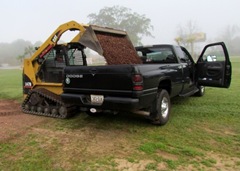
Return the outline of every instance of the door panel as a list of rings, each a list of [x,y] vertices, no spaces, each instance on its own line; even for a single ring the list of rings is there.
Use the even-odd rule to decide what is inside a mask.
[[[197,79],[198,85],[207,86],[228,88],[230,86],[231,80],[231,64],[226,46],[223,42],[219,42],[219,43],[210,44],[206,46],[201,54],[196,65],[197,71]]]
[[[181,94],[182,95],[189,94],[189,92],[193,92],[196,87],[195,84],[196,86],[194,79],[194,64],[195,64],[191,56],[187,50],[183,47],[180,47],[180,49],[175,48],[178,52],[180,60],[181,65],[182,63],[183,71],[183,79],[182,77],[183,83],[183,88]]]

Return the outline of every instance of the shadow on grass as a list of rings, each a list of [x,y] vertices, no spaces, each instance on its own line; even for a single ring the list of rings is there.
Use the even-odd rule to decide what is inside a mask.
[[[56,123],[63,128],[72,129],[82,129],[88,127],[90,127],[98,129],[105,129],[109,130],[110,129],[114,130],[117,129],[124,129],[135,128],[135,127],[139,128],[144,127],[144,128],[149,127],[153,127],[155,126],[150,123],[151,122],[144,117],[146,116],[138,115],[133,113],[127,112],[120,112],[119,114],[115,115],[114,115],[110,113],[105,113],[101,115],[97,116],[90,116],[84,112],[81,112],[66,120],[58,120],[60,121]]]
[[[64,128],[73,129],[81,129],[86,127],[90,127],[98,129],[120,129],[139,128],[147,128],[160,127],[162,126],[153,125],[145,116],[129,112],[119,112],[119,113],[115,115],[111,113],[105,113],[101,114],[98,116],[90,116],[84,112],[80,112],[76,114],[73,117],[66,120],[60,120],[59,124]],[[191,100],[191,98],[190,98],[177,97],[172,99],[172,109],[173,109],[171,113],[172,117],[174,117],[173,113],[175,108],[180,105],[181,106],[187,106],[188,104]],[[170,119],[170,120],[168,124],[171,124],[171,117]]]

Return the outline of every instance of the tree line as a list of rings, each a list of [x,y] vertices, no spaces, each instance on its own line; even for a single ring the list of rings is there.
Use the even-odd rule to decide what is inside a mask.
[[[17,39],[11,43],[0,43],[0,64],[8,64],[14,66],[23,64],[22,63],[23,58],[30,57],[33,53],[35,50],[34,46],[35,47],[39,46],[43,43],[39,41],[38,41],[34,43],[31,42],[26,40],[21,39]]]

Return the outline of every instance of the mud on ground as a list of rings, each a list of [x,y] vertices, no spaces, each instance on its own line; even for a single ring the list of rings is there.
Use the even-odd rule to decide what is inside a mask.
[[[23,134],[27,131],[27,129],[34,125],[44,121],[46,118],[30,115],[25,114],[21,112],[21,108],[20,103],[14,100],[0,100],[0,142],[3,141],[11,139],[18,135]]]

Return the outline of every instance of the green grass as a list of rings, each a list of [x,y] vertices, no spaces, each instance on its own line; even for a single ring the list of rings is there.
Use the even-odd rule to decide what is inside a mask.
[[[37,130],[29,128],[25,134],[16,138],[12,141],[0,142],[0,170],[120,170],[124,168],[118,168],[122,165],[115,160],[118,159],[125,159],[126,164],[125,169],[139,165],[148,161],[148,164],[142,166],[143,170],[240,170],[240,114],[239,110],[240,102],[240,81],[239,77],[240,73],[240,57],[233,57],[232,60],[233,71],[231,87],[229,89],[213,88],[207,88],[205,96],[201,97],[176,98],[172,100],[172,110],[170,119],[167,125],[161,127],[151,125],[141,116],[126,113],[122,113],[116,116],[110,115],[106,115],[99,117],[90,117],[83,113],[79,114],[72,118],[65,120],[46,118],[45,122],[36,126]],[[21,74],[19,70],[9,71],[4,71],[0,70],[1,83],[4,87],[0,92],[0,98],[11,98],[18,99],[21,95]],[[2,83],[8,82],[8,86]],[[219,169],[219,163],[222,163]]]
[[[6,70],[0,69],[0,88],[1,86],[0,95],[0,99],[17,99],[19,100],[22,96],[22,70],[17,69],[13,70],[7,69]]]

